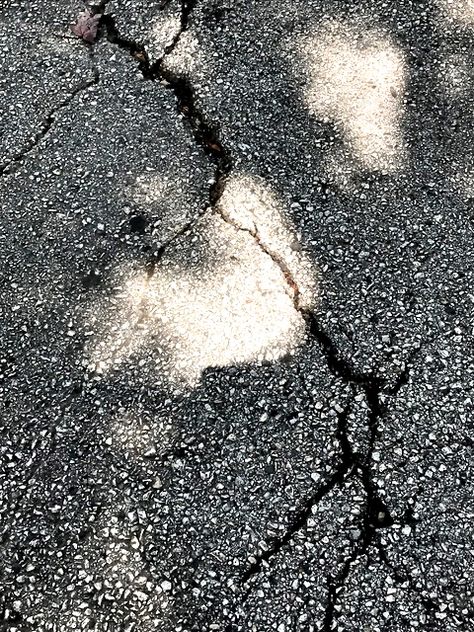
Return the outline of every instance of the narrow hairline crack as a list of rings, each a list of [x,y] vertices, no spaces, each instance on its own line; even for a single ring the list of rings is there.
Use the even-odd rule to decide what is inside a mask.
[[[377,540],[376,533],[377,528],[392,526],[393,521],[387,508],[378,496],[370,471],[374,446],[378,430],[378,420],[386,413],[380,399],[382,393],[395,396],[408,379],[408,367],[403,369],[391,390],[381,378],[373,374],[359,372],[344,358],[340,355],[335,343],[320,325],[314,312],[300,306],[300,292],[297,282],[283,257],[263,242],[256,226],[253,230],[237,225],[220,207],[218,203],[225,185],[225,179],[232,169],[232,161],[229,153],[220,143],[218,129],[205,120],[203,113],[196,108],[194,89],[189,79],[175,74],[164,66],[165,59],[177,46],[183,32],[187,30],[190,16],[196,5],[197,0],[181,1],[181,28],[160,59],[151,65],[144,46],[124,38],[119,34],[113,16],[105,14],[106,0],[96,8],[102,15],[101,22],[106,31],[106,37],[110,42],[127,51],[134,57],[145,79],[158,79],[173,91],[177,102],[178,111],[183,115],[183,124],[188,124],[196,143],[201,146],[216,166],[214,182],[209,191],[209,202],[200,214],[188,222],[159,248],[147,264],[147,283],[151,279],[166,249],[174,240],[190,231],[203,213],[210,209],[216,212],[228,223],[252,236],[258,246],[280,269],[289,288],[295,308],[305,320],[309,337],[314,339],[320,346],[331,373],[352,389],[353,397],[362,391],[367,405],[367,423],[369,430],[369,447],[365,454],[355,454],[351,444],[347,427],[347,417],[350,411],[350,404],[338,417],[338,438],[340,450],[340,462],[327,482],[317,488],[303,504],[284,534],[273,542],[267,550],[258,556],[242,576],[240,583],[244,585],[261,571],[264,563],[269,561],[288,545],[295,534],[305,527],[314,507],[333,489],[355,473],[359,476],[366,493],[367,499],[362,524],[362,532],[350,556],[346,559],[338,576],[329,584],[329,596],[324,621],[324,629],[328,632],[332,629],[338,595],[350,572],[351,565]],[[252,588],[251,584],[244,593],[243,600],[247,598]]]
[[[93,86],[98,84],[100,80],[100,76],[97,69],[93,67],[92,71],[93,75],[92,79],[81,83],[56,106],[52,108],[43,120],[41,127],[23,149],[5,161],[0,167],[0,176],[6,175],[12,173],[15,165],[19,164],[22,160],[28,157],[31,152],[47,137],[56,121],[57,115],[69,106],[74,99],[82,92]]]
[[[273,541],[272,546],[258,556],[248,569],[246,570],[241,579],[241,584],[246,584],[252,576],[259,573],[264,563],[280,552],[285,546],[289,544],[294,535],[305,527],[314,507],[318,505],[321,500],[336,487],[342,485],[345,479],[352,474],[352,469],[355,465],[345,458],[345,454],[348,447],[346,442],[347,436],[347,417],[350,411],[352,401],[338,415],[338,427],[337,436],[339,444],[341,456],[340,463],[336,468],[334,473],[326,482],[319,486],[316,490],[303,504],[297,512],[291,523],[283,535]],[[249,594],[251,587],[248,587],[244,600]]]
[[[365,531],[360,537],[351,555],[345,560],[343,565],[335,580],[328,579],[328,602],[323,623],[323,632],[331,632],[334,630],[333,623],[335,616],[335,607],[340,593],[349,577],[351,568],[358,558],[364,555],[368,555],[368,550],[371,545],[377,550],[379,561],[388,568],[395,582],[399,584],[405,584],[420,600],[423,604],[423,596],[420,591],[414,585],[414,580],[405,569],[401,571],[397,568],[389,561],[385,550],[378,535]]]
[[[214,205],[214,209],[221,217],[224,221],[236,229],[250,235],[254,240],[262,252],[269,257],[280,270],[288,286],[294,307],[296,311],[301,312],[300,301],[301,295],[299,287],[290,268],[282,256],[263,241],[259,233],[258,228],[255,223],[253,229],[242,226],[232,219],[228,213],[216,202]]]

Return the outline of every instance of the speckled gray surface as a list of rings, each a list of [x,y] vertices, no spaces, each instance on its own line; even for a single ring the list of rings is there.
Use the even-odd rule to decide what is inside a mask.
[[[181,28],[182,8],[180,2],[175,0],[128,0],[111,0],[107,5],[107,13],[113,16],[120,35],[128,40],[136,42],[143,46],[149,57],[153,62],[163,57],[167,49],[171,47],[180,34]]]
[[[472,251],[472,40],[474,16],[469,2],[371,3],[226,0],[135,2],[111,0],[90,8],[101,16],[97,41],[90,47],[69,32],[82,3],[57,1],[45,7],[34,1],[1,3],[0,159],[0,628],[9,632],[94,630],[98,632],[245,632],[380,632],[473,630],[472,371],[473,342]]]
[[[78,7],[80,3],[62,2],[50,2],[40,10],[38,4],[30,2],[12,2],[7,0],[0,6],[0,47],[2,54],[0,85],[0,171],[4,171],[10,162],[26,151],[48,130],[55,112],[68,105],[83,85],[94,79],[88,59],[78,41],[69,40],[68,26],[64,19],[66,9],[68,17],[72,6]]]
[[[186,73],[195,89],[195,97],[206,118],[219,126],[221,139],[238,170],[260,176],[283,202],[289,217],[324,273],[325,290],[320,315],[348,358],[362,370],[372,370],[383,376],[398,372],[402,362],[429,332],[449,330],[458,312],[472,316],[470,261],[463,254],[471,250],[472,181],[473,161],[470,139],[472,120],[472,21],[464,28],[444,15],[437,3],[265,2],[234,1],[223,3],[201,2],[192,14],[191,25],[166,63],[177,72]]]

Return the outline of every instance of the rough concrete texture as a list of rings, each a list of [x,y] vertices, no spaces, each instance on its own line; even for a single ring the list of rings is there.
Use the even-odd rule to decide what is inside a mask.
[[[94,43],[86,44],[69,31],[84,4],[58,0],[52,3],[1,2],[0,119],[0,628],[9,632],[93,630],[100,632],[247,632],[360,632],[457,631],[474,629],[472,459],[473,340],[472,251],[472,38],[474,15],[469,2],[397,2],[193,0],[149,2],[103,1],[85,8],[99,25]]]

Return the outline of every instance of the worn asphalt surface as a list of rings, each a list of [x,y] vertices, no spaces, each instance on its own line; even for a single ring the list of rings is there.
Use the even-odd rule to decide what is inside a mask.
[[[343,632],[474,631],[474,379],[473,204],[474,6],[471,0],[370,1],[323,0],[109,0],[89,9],[100,17],[94,43],[83,42],[69,29],[85,6],[77,1],[0,1],[0,631],[21,632],[92,630],[99,632]]]

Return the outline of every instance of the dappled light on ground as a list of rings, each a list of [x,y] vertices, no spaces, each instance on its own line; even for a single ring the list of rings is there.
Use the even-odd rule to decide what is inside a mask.
[[[204,178],[212,178],[213,170],[211,166],[202,173],[202,184],[200,188],[193,190],[189,187],[189,182],[183,181],[183,174],[176,169],[176,165],[168,163],[166,173],[149,167],[144,169],[138,176],[129,178],[123,190],[128,210],[133,209],[133,214],[141,216],[141,222],[131,230],[136,233],[149,234],[161,241],[166,241],[174,235],[183,225],[187,223],[196,212],[204,208],[208,199],[208,184]],[[190,151],[195,152],[197,161],[201,152],[190,145]],[[200,168],[198,162],[194,175],[197,176]],[[189,139],[183,141],[189,143]]]
[[[25,589],[31,591],[12,603],[18,612],[24,612],[24,625],[16,628],[12,619],[10,630],[54,630],[58,632],[70,632],[76,630],[105,630],[114,629],[118,622],[112,611],[117,608],[125,615],[122,630],[133,630],[137,632],[152,632],[159,629],[170,629],[169,619],[173,611],[172,588],[166,566],[156,567],[147,559],[149,530],[145,530],[147,516],[144,509],[122,494],[121,490],[113,485],[107,489],[109,498],[101,508],[100,512],[90,507],[86,497],[83,509],[74,524],[54,530],[63,543],[60,551],[54,547],[55,538],[49,539],[48,528],[43,528],[44,541],[36,546],[49,546],[49,561],[45,565],[44,573],[33,565],[28,565],[27,572],[36,572],[36,580],[29,583],[24,577]],[[51,590],[51,576],[58,582],[66,598],[57,600],[58,593]],[[51,623],[52,627],[42,627],[43,620]],[[25,610],[25,603],[29,603],[29,610]],[[79,537],[73,535],[74,530]]]
[[[445,21],[466,27],[474,27],[474,0],[436,0],[439,6]]]
[[[298,301],[300,308],[310,308],[314,307],[317,295],[317,274],[314,266],[307,254],[302,251],[300,238],[291,226],[290,222],[286,216],[284,207],[268,185],[261,179],[238,173],[234,173],[226,182],[225,188],[218,204],[219,211],[235,225],[255,235],[263,246],[288,270],[297,286],[299,295]]]
[[[166,68],[179,75],[184,75],[189,72],[196,71],[202,72],[211,65],[205,49],[191,31],[186,31],[181,34],[179,47],[175,48],[172,57],[167,57],[165,61]]]
[[[444,89],[449,97],[453,98],[458,98],[467,94],[472,89],[473,83],[473,76],[472,69],[466,55],[458,54],[451,54],[445,56],[442,67],[439,74],[439,80],[441,85]]]
[[[465,171],[461,170],[453,176],[450,179],[458,193],[466,200],[474,200],[474,170],[467,167],[466,166]]]
[[[144,206],[155,204],[159,202],[163,204],[170,195],[176,195],[176,182],[169,174],[158,174],[152,173],[138,176],[135,183],[129,190],[130,197],[136,202]]]
[[[402,52],[388,35],[375,28],[362,29],[338,23],[328,23],[312,36],[302,40],[301,49],[307,64],[309,79],[305,97],[308,108],[316,117],[336,124],[340,129],[346,142],[360,166],[366,169],[393,172],[402,166],[405,153],[401,125],[404,112],[403,101],[407,78],[406,65]]]
[[[99,533],[103,539],[105,563],[102,580],[112,593],[116,592],[116,598],[134,601],[134,610],[155,617],[154,624],[159,625],[162,621],[160,614],[169,607],[169,591],[171,587],[163,576],[160,583],[151,575],[145,556],[143,536],[138,525],[133,525],[137,520],[136,511],[132,511],[130,519],[125,522],[119,521],[117,517],[112,515]]]
[[[148,48],[148,51],[152,58],[156,58],[162,55],[162,50],[163,46],[169,46],[180,29],[181,24],[178,15],[169,15],[161,14],[153,20],[149,30],[147,39],[150,44]]]
[[[202,371],[209,367],[276,360],[294,352],[305,340],[305,321],[295,305],[296,291],[301,292],[300,305],[313,306],[316,296],[316,274],[298,242],[297,236],[288,227],[281,208],[273,194],[266,190],[262,182],[236,176],[228,182],[219,205],[222,215],[210,212],[196,224],[195,230],[171,244],[151,275],[135,271],[121,287],[107,307],[95,309],[90,316],[89,327],[96,332],[89,349],[89,369],[103,375],[130,359],[140,367],[152,361],[157,377],[192,387],[199,381]]]
[[[77,41],[71,42],[72,38],[68,29],[65,33],[59,33],[42,38],[40,45],[42,50],[44,51],[44,55],[49,54],[56,54],[67,55],[73,58],[78,49],[82,44],[79,39]]]
[[[183,194],[182,188],[177,191],[180,181],[172,174],[160,174],[151,172],[139,175],[134,183],[127,188],[126,193],[132,207],[137,208],[146,215],[153,217],[153,226],[152,230],[153,234],[166,235],[168,230],[171,234],[187,219],[184,212],[180,216],[175,209],[168,204],[168,199],[176,199]]]

